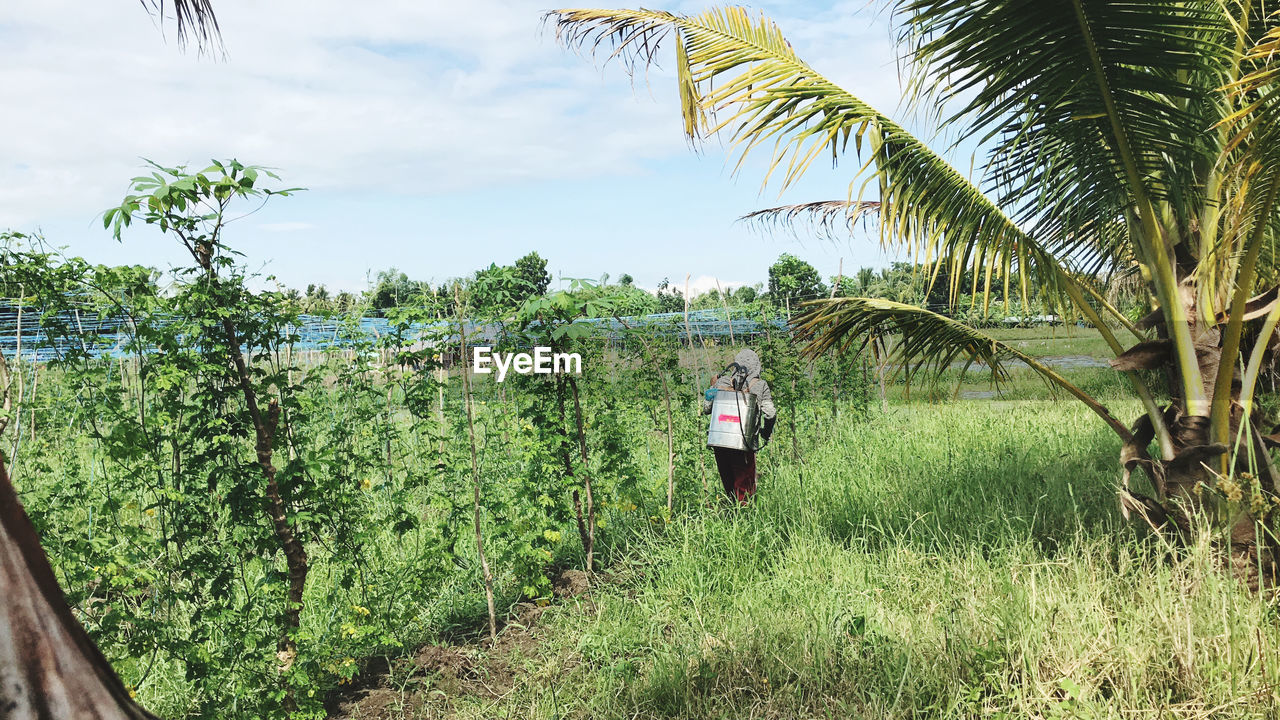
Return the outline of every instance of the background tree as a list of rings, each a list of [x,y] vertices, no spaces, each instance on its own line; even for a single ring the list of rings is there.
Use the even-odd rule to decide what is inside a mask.
[[[783,253],[768,271],[768,291],[770,300],[778,307],[797,307],[801,302],[824,297],[827,291],[819,273],[812,265],[789,253]]]
[[[654,294],[656,301],[655,312],[661,313],[678,312],[683,310],[685,306],[684,296],[681,291],[671,285],[670,280],[664,277],[657,287]]]
[[[515,277],[527,286],[528,294],[520,298],[521,302],[531,297],[544,295],[547,291],[552,278],[546,270],[546,261],[536,252],[531,252],[516,261],[514,265]]]
[[[417,295],[426,289],[426,284],[422,282],[411,280],[407,274],[393,267],[377,273],[374,287],[368,293],[370,306],[378,311],[408,303]]]
[[[737,288],[733,293],[734,300],[740,305],[747,305],[756,301],[760,295],[760,284],[746,285]]]

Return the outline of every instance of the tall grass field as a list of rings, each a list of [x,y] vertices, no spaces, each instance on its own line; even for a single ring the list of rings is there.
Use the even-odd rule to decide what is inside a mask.
[[[1280,633],[1273,602],[1250,593],[1222,571],[1205,544],[1177,551],[1120,520],[1115,493],[1117,443],[1087,410],[1066,402],[1030,400],[895,407],[884,417],[835,422],[801,462],[792,462],[782,447],[770,447],[756,503],[743,509],[719,507],[637,531],[591,594],[553,605],[540,615],[537,645],[476,655],[522,671],[503,694],[432,695],[441,674],[406,678],[385,693],[387,717],[670,718],[1262,718],[1277,713]]]

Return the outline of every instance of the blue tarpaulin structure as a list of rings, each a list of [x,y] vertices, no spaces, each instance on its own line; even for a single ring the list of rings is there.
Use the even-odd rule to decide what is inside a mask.
[[[125,352],[130,336],[130,321],[119,314],[103,313],[89,307],[44,318],[39,308],[21,307],[21,327],[18,305],[0,301],[0,352],[13,358],[20,345],[24,359],[44,361],[61,356],[69,350],[84,348],[94,355],[113,355]],[[595,318],[578,321],[598,328],[596,336],[615,342],[623,341],[628,328],[656,335],[692,336],[696,342],[748,338],[766,331],[765,323],[751,318],[733,317],[723,309],[690,311],[687,318],[683,312],[653,314],[618,318]],[[300,351],[350,347],[367,341],[376,343],[400,333],[405,343],[420,343],[424,335],[449,339],[448,323],[398,325],[383,317],[346,318],[339,316],[301,315],[297,324],[286,327],[286,333],[295,337],[293,349]],[[495,342],[506,330],[499,324],[473,325],[469,326],[468,343]],[[781,317],[767,321],[773,331],[785,331],[786,320]]]

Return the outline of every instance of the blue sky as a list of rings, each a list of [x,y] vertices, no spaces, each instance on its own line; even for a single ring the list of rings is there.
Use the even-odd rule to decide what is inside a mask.
[[[334,289],[362,289],[369,274],[394,265],[417,279],[439,281],[537,250],[557,277],[594,277],[627,273],[649,288],[665,277],[680,286],[689,273],[698,287],[764,281],[767,266],[782,252],[798,253],[827,275],[888,261],[866,234],[842,242],[754,230],[736,220],[749,211],[777,204],[844,197],[857,162],[851,157],[834,171],[819,162],[802,182],[779,198],[776,186],[761,191],[759,161],[732,178],[733,158],[715,141],[694,154],[683,139],[673,76],[659,68],[632,80],[616,64],[604,67],[561,49],[541,22],[545,0],[474,0],[466,4],[393,0],[356,6],[335,0],[216,1],[226,49],[223,59],[178,51],[171,24],[159,26],[136,4],[49,0],[0,8],[0,83],[9,99],[0,127],[0,229],[41,230],[50,242],[94,261],[168,266],[183,259],[175,246],[145,229],[132,231],[117,245],[96,220],[148,157],[164,164],[202,163],[214,156],[277,167],[286,184],[309,188],[234,224],[227,240],[259,268],[293,287],[319,281]],[[767,1],[752,5],[777,20],[801,56],[821,72],[892,115],[898,108],[899,82],[885,9],[860,0],[846,3]],[[707,4],[677,1],[667,8],[696,13]]]

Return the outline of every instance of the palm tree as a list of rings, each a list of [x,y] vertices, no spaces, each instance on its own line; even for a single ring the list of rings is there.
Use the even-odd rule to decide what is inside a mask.
[[[974,183],[901,125],[824,77],[800,59],[774,22],[733,6],[689,16],[650,10],[561,10],[550,13],[560,43],[622,60],[630,72],[653,64],[671,40],[685,132],[694,140],[723,132],[744,158],[763,146],[773,151],[769,168],[785,189],[821,155],[837,160],[852,151],[858,162],[846,199],[772,209],[764,214],[785,221],[800,212],[849,223],[862,216],[876,222],[882,244],[908,254],[946,280],[953,305],[965,293],[987,306],[995,293],[1037,301],[1090,321],[1103,336],[1146,410],[1132,425],[1119,421],[1104,404],[1032,358],[970,327],[922,308],[873,298],[840,297],[809,303],[795,322],[811,354],[871,337],[893,336],[896,362],[939,371],[957,360],[985,362],[1000,377],[1006,360],[1019,359],[1090,407],[1123,441],[1123,505],[1157,527],[1169,523],[1189,532],[1212,495],[1198,491],[1205,485],[1230,491],[1243,478],[1270,499],[1278,480],[1266,447],[1279,441],[1258,431],[1253,396],[1280,313],[1274,244],[1278,231],[1280,72],[1271,57],[1280,45],[1280,19],[1253,0],[1117,2],[1106,0],[898,0],[892,4],[899,42],[910,67],[907,95],[920,107],[935,108],[939,126],[979,140],[989,151]],[[1227,502],[1235,563],[1250,578],[1272,574],[1271,502]],[[1100,276],[1138,272],[1154,312],[1139,323],[1128,320],[1099,291]],[[1128,491],[1129,474],[1141,466],[1152,483],[1151,497]],[[1165,371],[1169,398],[1162,403],[1151,386],[1153,369]]]

